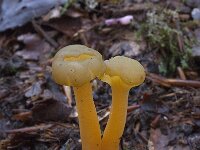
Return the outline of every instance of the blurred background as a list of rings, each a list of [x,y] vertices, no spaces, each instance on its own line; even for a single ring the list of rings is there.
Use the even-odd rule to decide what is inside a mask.
[[[124,150],[200,150],[200,34],[200,0],[76,0],[0,0],[0,7],[0,149],[33,150],[81,150],[81,145],[76,107],[72,87],[57,85],[51,78],[51,66],[52,58],[59,49],[69,44],[82,44],[97,50],[102,54],[104,59],[108,59],[114,56],[121,55],[136,59],[144,66],[147,74],[146,80],[141,86],[131,89],[129,97],[129,103],[126,127],[119,146]],[[109,85],[98,80],[92,81],[94,100],[102,130],[104,129],[109,116],[111,100],[111,90]]]

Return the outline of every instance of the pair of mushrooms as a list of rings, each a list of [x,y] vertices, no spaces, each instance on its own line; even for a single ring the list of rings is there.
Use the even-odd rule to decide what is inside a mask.
[[[145,74],[143,66],[137,61],[126,57],[121,56],[117,56],[109,60],[103,61],[102,57],[100,53],[92,49],[82,45],[71,45],[65,47],[58,51],[53,60],[52,67],[52,72],[53,78],[56,83],[63,85],[73,86],[76,102],[79,120],[80,134],[82,142],[82,150],[119,150],[119,144],[125,125],[127,112],[128,100],[128,95],[129,91],[132,87],[140,85],[145,79]],[[93,100],[91,83],[90,81],[97,77],[110,85],[112,89],[112,104],[109,119],[107,124],[102,139],[101,134],[98,118]]]

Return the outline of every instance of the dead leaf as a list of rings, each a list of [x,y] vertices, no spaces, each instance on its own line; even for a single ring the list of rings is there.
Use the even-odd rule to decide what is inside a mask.
[[[47,23],[45,25],[49,26],[65,34],[70,37],[72,37],[77,31],[81,29],[82,23],[80,18],[79,18],[63,17],[59,19],[54,19]]]
[[[44,21],[49,21],[49,20],[54,18],[58,18],[62,15],[61,14],[62,7],[55,7],[55,8],[48,12],[49,13],[43,16],[42,17]]]
[[[42,121],[67,121],[69,118],[70,113],[71,115],[72,108],[70,107],[66,104],[60,101],[58,101],[53,99],[49,99],[34,105],[36,106],[34,106],[32,109],[32,114],[33,120]]]
[[[197,134],[193,134],[188,137],[188,141],[193,150],[197,150],[200,149],[200,135],[196,133]]]
[[[16,55],[21,56],[23,59],[28,60],[32,60],[36,61],[40,59],[40,58],[44,58],[44,54],[47,53],[49,53],[52,48],[51,47],[46,41],[45,43],[45,40],[40,38],[37,34],[33,34],[29,33],[27,34],[21,35],[18,37],[18,41],[20,41],[24,43],[25,44],[25,48],[22,50],[16,52]]]
[[[27,97],[39,96],[42,92],[41,83],[39,82],[37,82],[33,84],[30,88],[25,94],[26,98]]]
[[[32,60],[37,61],[39,59],[40,53],[35,51],[32,51],[22,50],[17,52],[16,51],[16,55],[20,56],[25,60]]]
[[[5,31],[5,30],[19,26],[21,26],[30,21],[34,18],[43,15],[49,11],[49,10],[55,6],[57,6],[65,3],[69,0],[61,0],[57,1],[53,0],[43,0],[37,1],[23,0],[19,1],[13,0],[5,0],[1,1],[1,10],[0,19],[1,17],[0,26],[0,31]]]
[[[150,139],[153,143],[154,148],[157,150],[168,150],[168,147],[167,146],[169,142],[168,136],[162,134],[160,130],[161,129],[151,129],[150,132]]]

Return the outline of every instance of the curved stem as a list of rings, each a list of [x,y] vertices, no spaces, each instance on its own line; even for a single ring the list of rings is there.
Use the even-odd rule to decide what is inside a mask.
[[[100,150],[101,144],[101,133],[97,115],[96,112],[95,106],[93,100],[92,92],[92,88],[90,83],[86,83],[80,87],[74,87],[74,91],[76,100],[76,104],[78,113],[79,124],[80,130],[80,134],[82,142],[82,150]]]
[[[123,133],[126,121],[127,110],[128,102],[128,98],[129,88],[128,88],[122,84],[119,80],[113,80],[112,82],[111,80],[112,96],[112,104],[109,119],[104,132],[102,140],[102,150],[119,150],[119,145],[120,139]]]

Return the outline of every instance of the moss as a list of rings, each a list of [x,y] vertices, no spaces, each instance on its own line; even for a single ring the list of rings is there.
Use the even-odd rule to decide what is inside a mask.
[[[61,11],[62,16],[66,11],[67,11],[70,6],[77,2],[77,0],[70,0],[66,2],[63,7]]]
[[[147,18],[146,20],[141,26],[137,33],[138,36],[143,36],[146,40],[150,48],[154,50],[157,50],[161,55],[160,63],[159,68],[160,73],[165,74],[163,75],[175,73],[177,66],[182,66],[180,67],[186,68],[188,67],[192,49],[191,50],[192,43],[193,45],[193,40],[185,34],[185,32],[181,22],[180,22],[178,13],[175,11],[170,10],[166,9],[165,10],[157,9],[159,10],[148,12],[147,14]]]

